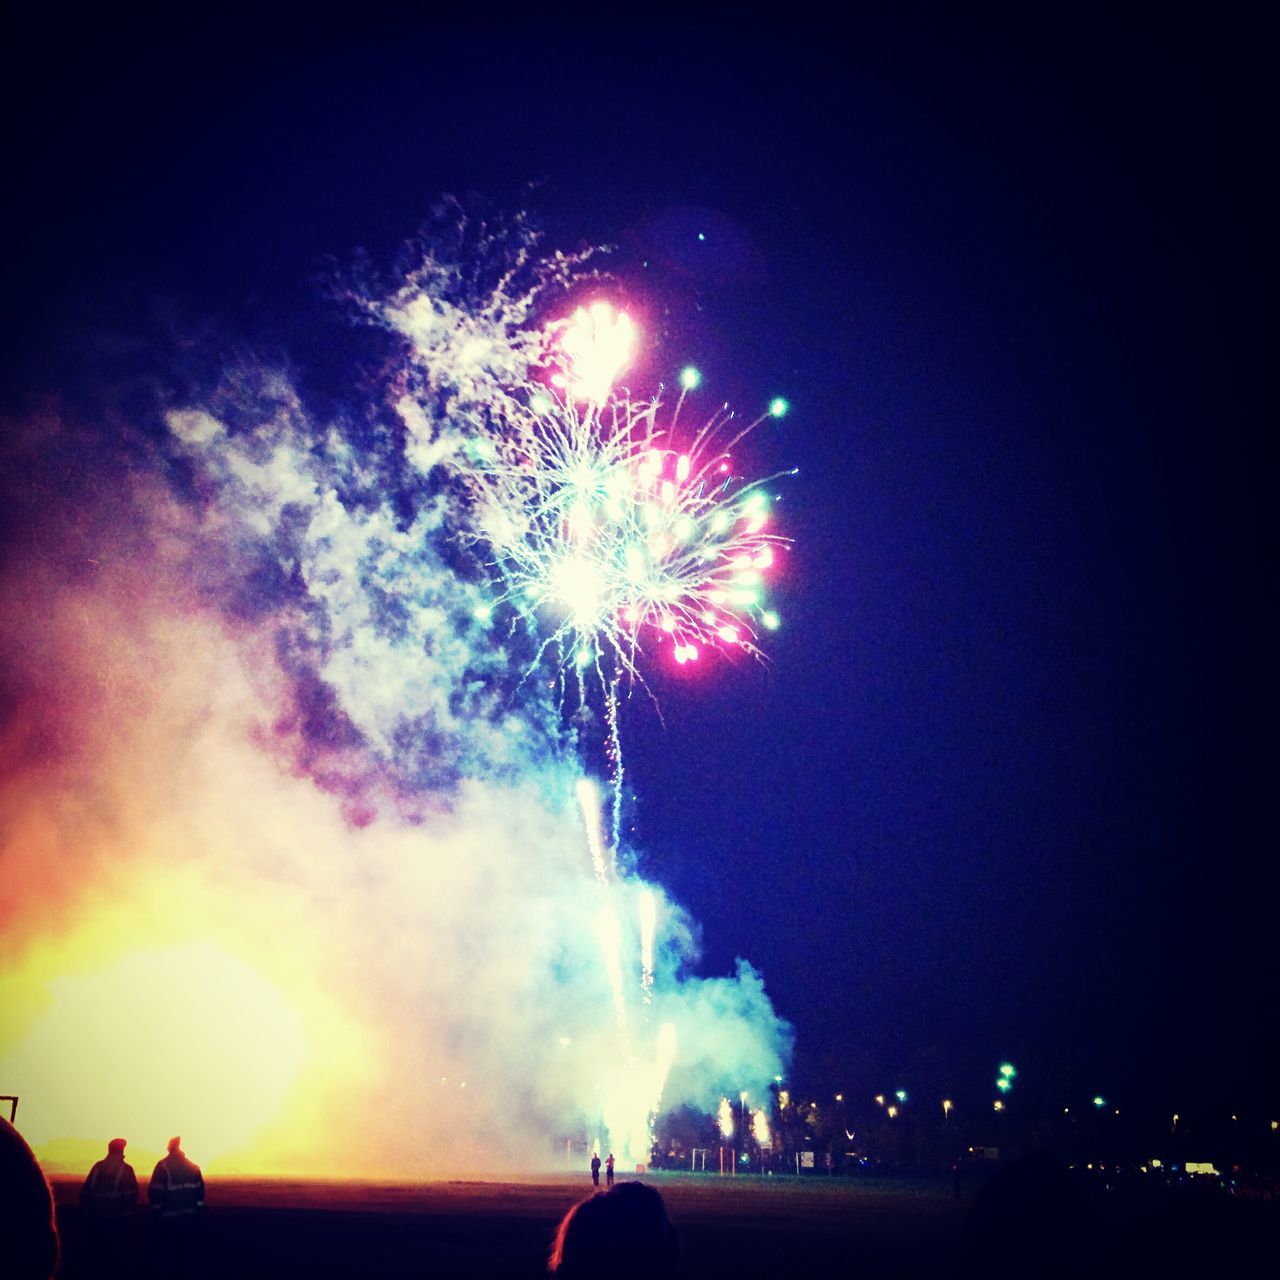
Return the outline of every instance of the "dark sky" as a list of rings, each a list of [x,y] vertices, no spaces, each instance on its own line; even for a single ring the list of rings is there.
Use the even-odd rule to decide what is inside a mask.
[[[408,6],[291,23],[220,12],[201,27],[52,24],[11,45],[6,80],[5,403],[11,410],[71,378],[86,330],[142,331],[159,313],[206,318],[293,355],[323,392],[326,331],[311,328],[325,257],[389,256],[440,193],[474,191],[508,209],[530,204],[555,243],[616,242],[618,273],[655,318],[656,363],[699,362],[719,394],[746,408],[784,392],[794,411],[753,443],[755,469],[801,468],[783,488],[782,520],[795,541],[779,590],[784,621],[765,670],[741,662],[695,682],[658,678],[666,729],[639,708],[628,733],[640,865],[702,921],[707,970],[747,955],[798,1032],[798,1072],[817,1081],[884,1088],[911,1077],[977,1090],[1006,1056],[1049,1091],[1248,1102],[1274,1085],[1276,1059],[1266,1051],[1277,991],[1271,920],[1274,577],[1262,550],[1262,413],[1249,381],[1261,353],[1261,33],[1220,18],[1198,27],[1065,11],[1038,27],[991,16],[944,20],[921,9],[838,27],[717,8],[690,15],[637,9],[621,21],[584,9],[466,25]]]

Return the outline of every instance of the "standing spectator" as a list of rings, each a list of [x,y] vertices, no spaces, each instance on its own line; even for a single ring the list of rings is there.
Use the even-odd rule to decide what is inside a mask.
[[[599,1187],[599,1178],[601,1163],[598,1152],[594,1152],[590,1164],[593,1186]]]
[[[50,1280],[59,1264],[59,1250],[51,1192],[38,1163],[24,1139],[8,1121],[0,1118],[0,1265],[7,1280]]]
[[[611,1151],[606,1161],[606,1184],[608,1188],[614,1187],[615,1173],[615,1158]]]
[[[168,1155],[157,1163],[151,1177],[148,1194],[156,1229],[155,1240],[161,1275],[179,1276],[185,1273],[198,1218],[204,1207],[204,1186],[201,1170],[181,1151],[181,1137],[173,1137],[168,1144]]]
[[[84,1241],[93,1268],[100,1274],[114,1275],[123,1270],[128,1254],[128,1229],[138,1200],[138,1186],[134,1170],[125,1160],[126,1139],[114,1138],[109,1142],[106,1157],[93,1165],[81,1189],[80,1204]]]

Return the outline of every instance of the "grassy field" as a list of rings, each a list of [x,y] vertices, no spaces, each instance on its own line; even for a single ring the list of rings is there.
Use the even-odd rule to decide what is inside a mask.
[[[536,1277],[545,1273],[545,1259],[557,1222],[571,1205],[591,1191],[588,1177],[546,1177],[504,1182],[444,1182],[410,1185],[235,1179],[212,1181],[191,1278],[386,1278],[442,1276]],[[864,1278],[1052,1275],[1057,1240],[1032,1241],[1028,1257],[965,1253],[965,1220],[971,1202],[955,1200],[949,1181],[789,1179],[654,1172],[645,1179],[661,1191],[681,1238],[679,1277],[790,1277],[851,1274]],[[1258,1246],[1274,1248],[1277,1204],[1145,1208],[1110,1202],[1091,1215],[1098,1245],[1086,1271],[1089,1276],[1155,1274],[1156,1267],[1212,1263],[1215,1275],[1236,1274],[1233,1257],[1247,1258]],[[55,1187],[65,1254],[62,1276],[90,1275],[79,1247],[75,1181],[56,1180]],[[129,1249],[131,1275],[145,1275],[149,1225],[140,1213]]]

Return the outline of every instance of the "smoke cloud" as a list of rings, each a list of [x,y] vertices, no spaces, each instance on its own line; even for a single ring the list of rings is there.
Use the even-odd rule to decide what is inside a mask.
[[[430,446],[448,437],[418,395],[419,422],[379,427],[315,421],[283,375],[246,367],[144,424],[51,411],[5,426],[5,545],[0,612],[0,1091],[21,1094],[20,1126],[47,1163],[79,1164],[119,1132],[144,1153],[177,1132],[206,1167],[315,1174],[408,1175],[548,1166],[571,1138],[597,1139],[635,1155],[643,1143],[635,1120],[657,1101],[714,1109],[722,1092],[762,1091],[784,1067],[791,1034],[745,961],[732,977],[697,977],[696,926],[659,890],[652,1003],[641,992],[638,877],[624,870],[604,886],[594,877],[574,788],[582,773],[545,674],[526,670],[528,643],[476,620],[482,586]],[[626,1025],[620,1021],[596,922],[607,906],[618,922]],[[659,1043],[669,1024],[677,1046],[668,1079],[660,1080]]]

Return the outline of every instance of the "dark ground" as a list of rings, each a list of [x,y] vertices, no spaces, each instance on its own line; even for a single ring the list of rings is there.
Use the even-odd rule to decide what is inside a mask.
[[[1019,1232],[1016,1223],[1028,1221],[1025,1204],[1010,1203],[1012,1229],[976,1238],[968,1215],[974,1199],[955,1200],[950,1181],[939,1178],[834,1180],[736,1178],[668,1173],[649,1176],[665,1198],[682,1243],[678,1277],[852,1275],[863,1277],[1110,1275],[1189,1274],[1187,1267],[1218,1276],[1257,1273],[1280,1242],[1280,1205],[1186,1194],[1104,1193],[1037,1222],[1034,1230]],[[532,1178],[518,1182],[442,1182],[415,1186],[217,1179],[211,1183],[201,1237],[188,1273],[190,1277],[375,1278],[446,1276],[535,1277],[543,1273],[553,1230],[566,1209],[590,1190],[587,1178]],[[66,1277],[89,1274],[79,1242],[76,1180],[54,1180]],[[128,1274],[147,1276],[148,1225],[139,1215]]]

